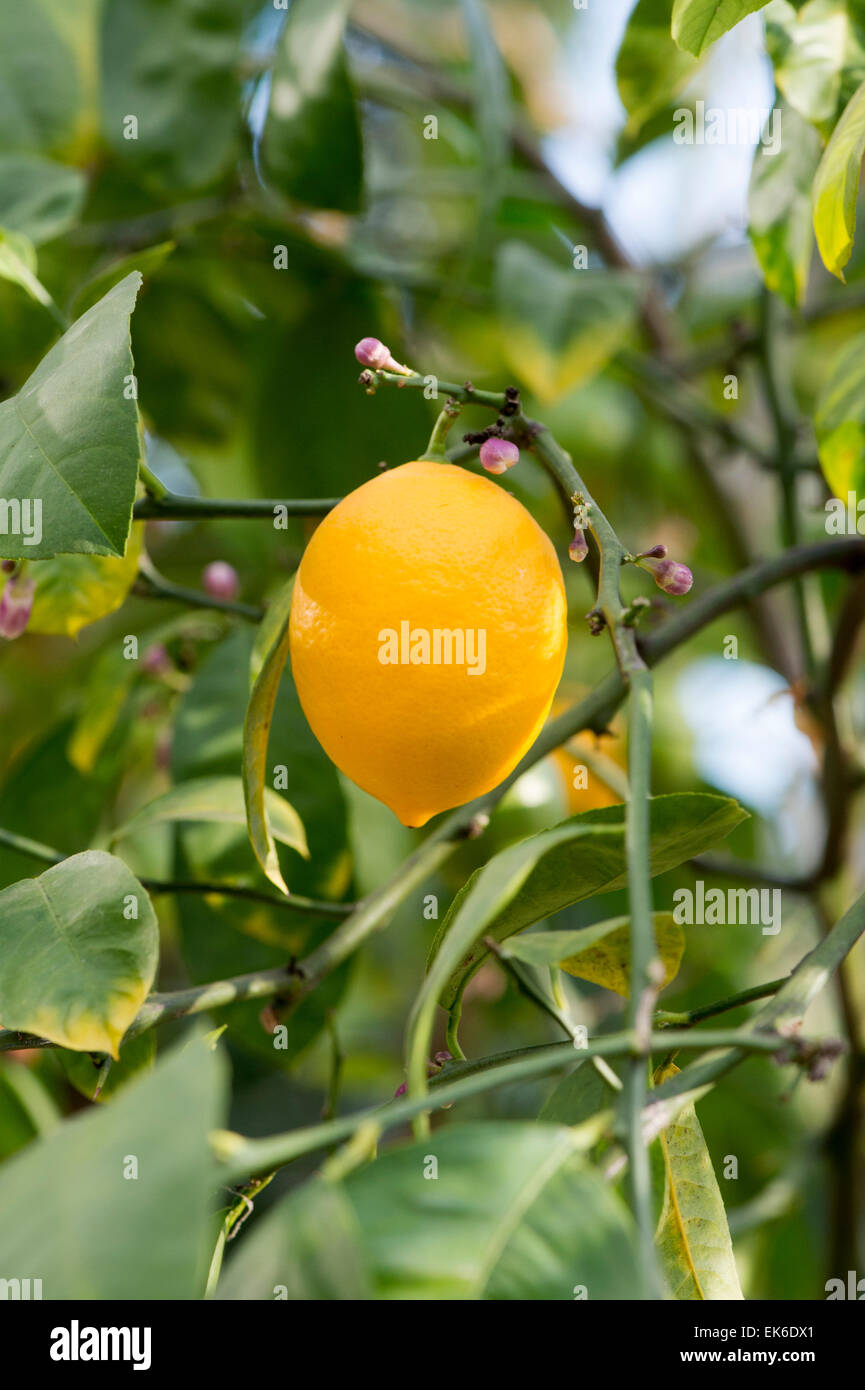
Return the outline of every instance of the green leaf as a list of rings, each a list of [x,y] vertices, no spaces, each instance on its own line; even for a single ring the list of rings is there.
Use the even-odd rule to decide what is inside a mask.
[[[220,1296],[272,1299],[274,1283],[299,1289],[298,1297],[344,1298],[345,1283],[357,1288],[369,1281],[373,1298],[390,1301],[573,1300],[577,1287],[585,1287],[589,1299],[636,1299],[634,1243],[630,1216],[609,1184],[584,1164],[581,1136],[551,1124],[489,1122],[448,1126],[420,1143],[390,1150],[343,1182],[337,1195],[318,1179],[284,1200],[257,1228],[235,1266],[230,1264]],[[330,1221],[311,1222],[322,1202],[337,1227],[332,1236]]]
[[[55,1300],[187,1300],[201,1297],[213,1235],[210,1207],[218,1180],[207,1137],[210,1130],[221,1123],[226,1083],[224,1060],[197,1040],[171,1051],[154,1070],[127,1086],[109,1105],[97,1107],[71,1120],[3,1166],[0,1176],[0,1267],[10,1276],[42,1279],[42,1297]]]
[[[27,536],[0,533],[0,557],[38,559],[65,552],[123,556],[130,527],[139,460],[138,410],[134,396],[129,321],[141,279],[132,273],[73,325],[48,353],[16,396],[0,404],[0,497],[41,503],[42,535],[37,544],[26,544]]]
[[[161,189],[174,191],[205,187],[219,178],[238,151],[241,102],[239,67],[243,27],[253,8],[243,0],[171,0],[106,0],[102,17],[101,52],[103,126],[109,144],[131,173]],[[128,117],[137,119],[137,129],[130,139]]]
[[[697,68],[694,58],[680,50],[671,37],[672,0],[639,0],[630,16],[616,59],[616,73],[619,95],[628,115],[625,132],[626,138],[633,138],[653,116],[669,107],[671,99],[686,84]]]
[[[455,1300],[573,1300],[575,1286],[585,1286],[590,1300],[636,1298],[632,1225],[623,1204],[604,1179],[584,1165],[579,1136],[549,1124],[490,1122],[450,1126],[418,1144],[391,1151],[347,1180],[345,1188],[354,1206],[379,1298]],[[427,1178],[429,1154],[437,1162],[437,1178]]]
[[[748,15],[764,7],[769,0],[674,0],[671,27],[673,37],[680,48],[699,56],[719,38]]]
[[[613,1108],[617,1094],[604,1079],[591,1059],[585,1059],[557,1084],[539,1113],[539,1121],[570,1126],[582,1125],[602,1113]]]
[[[132,271],[137,271],[145,280],[157,272],[175,249],[176,243],[171,240],[129,254],[119,259],[113,260],[90,279],[78,290],[72,302],[71,312],[77,316],[83,313]]]
[[[862,45],[862,29],[844,0],[815,0],[795,6],[783,0],[772,0],[766,11],[766,48],[773,65],[776,87],[802,118],[820,127],[822,134],[827,135],[846,101],[865,76],[865,50]]]
[[[24,234],[35,246],[61,235],[77,222],[83,206],[87,185],[83,174],[78,170],[32,155],[5,154],[0,157],[0,225],[8,231]]]
[[[826,147],[814,181],[813,192],[814,228],[821,256],[827,269],[844,282],[843,270],[852,252],[856,222],[856,208],[862,159],[865,154],[865,83],[864,81],[848,104]]]
[[[284,638],[284,629],[289,617],[294,587],[295,575],[291,577],[268,602],[262,619],[256,631],[250,661],[250,691],[253,688],[271,652]]]
[[[257,669],[244,722],[243,739],[243,788],[250,841],[257,859],[268,879],[284,893],[289,893],[281,871],[268,811],[269,801],[267,782],[267,751],[271,725],[280,682],[289,651],[289,624],[293,578],[271,606],[263,639],[270,642],[266,649],[257,641],[252,653],[251,670]]]
[[[175,786],[140,809],[124,824],[112,832],[111,840],[116,841],[136,835],[155,825],[170,822],[205,822],[235,825],[246,825],[242,779],[231,777],[208,777],[188,781]],[[309,854],[303,825],[295,809],[274,791],[266,787],[264,794],[270,826],[276,840],[289,846],[305,857]]]
[[[100,851],[88,851],[72,856],[35,878],[19,881],[0,893],[0,948],[4,965],[0,977],[0,1021],[4,1027],[36,1034],[76,1051],[106,1052],[117,1058],[119,1043],[152,986],[158,959],[158,926],[152,906],[142,886],[122,861]]]
[[[36,276],[37,258],[32,242],[24,234],[0,229],[0,276],[21,287],[37,302],[54,312],[56,308],[49,293]]]
[[[538,932],[513,937],[502,948],[502,955],[539,966],[558,966],[570,975],[598,984],[627,998],[629,993],[630,957],[630,919],[626,916],[607,920],[576,931]],[[653,916],[655,940],[665,971],[664,987],[672,982],[678,972],[685,947],[685,934],[670,912],[655,912]]]
[[[501,246],[496,261],[496,293],[503,346],[512,370],[519,375],[538,398],[549,403],[598,372],[627,339],[636,318],[639,299],[636,278],[622,273],[584,269],[563,270],[524,243],[510,241]]]
[[[40,2],[22,4],[17,0],[0,0],[0,30],[4,39],[0,47],[0,146],[5,151],[41,151],[55,149],[67,142],[73,134],[79,110],[80,92],[73,53]]]
[[[134,524],[123,557],[88,555],[60,555],[48,560],[34,562],[26,572],[35,582],[33,610],[27,629],[28,633],[76,636],[81,629],[117,610],[124,602],[136,578],[143,537],[143,524]]]
[[[436,981],[436,994],[445,1009],[452,1005],[487,953],[479,938],[489,935],[500,941],[582,899],[623,887],[626,882],[624,804],[588,811],[505,850],[472,875],[455,898],[432,944],[428,965],[427,989]],[[730,833],[748,814],[734,800],[710,794],[686,793],[651,798],[650,866],[653,876],[670,870]]]
[[[770,153],[766,145],[758,145],[753,164],[749,193],[749,232],[767,287],[795,308],[805,296],[814,241],[812,221],[811,190],[822,149],[818,133],[789,106],[781,109],[781,147]]]
[[[815,427],[822,470],[832,492],[846,504],[849,492],[859,494],[865,491],[865,334],[860,333],[848,341],[834,359],[819,394],[815,414]]]
[[[293,0],[278,48],[272,76],[269,106],[260,144],[261,165],[267,179],[286,196],[312,206],[348,212],[358,211],[361,204],[363,169],[360,127],[343,48],[343,34],[351,0]]]
[[[102,1075],[102,1067],[97,1060],[86,1053],[60,1049],[56,1052],[57,1058],[67,1078],[77,1091],[89,1100],[101,1103],[112,1097],[130,1082],[153,1067],[156,1054],[155,1030],[150,1029],[133,1038],[121,1046],[118,1060],[109,1062],[107,1075],[97,1095],[96,1090]]]
[[[219,1300],[242,1301],[273,1299],[278,1294],[289,1301],[370,1301],[373,1295],[360,1245],[356,1213],[341,1187],[325,1180],[313,1179],[283,1199],[254,1229],[229,1264],[216,1292]]]
[[[693,1105],[687,1105],[659,1136],[665,1167],[665,1185],[663,1206],[655,1238],[662,1269],[673,1297],[680,1300],[739,1300],[743,1298],[736,1268],[724,1205],[701,1128]],[[672,1065],[656,1073],[657,1084],[678,1073],[678,1068]]]

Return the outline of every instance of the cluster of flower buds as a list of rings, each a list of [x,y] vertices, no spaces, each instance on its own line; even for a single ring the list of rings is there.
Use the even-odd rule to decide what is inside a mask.
[[[385,370],[398,373],[402,375],[413,375],[412,370],[394,359],[389,348],[376,338],[372,337],[365,337],[356,344],[354,351],[357,361],[363,366],[375,371]]]
[[[228,601],[234,601],[238,596],[240,587],[239,578],[235,569],[225,561],[214,561],[207,565],[202,574],[202,583],[205,591],[212,597]]]
[[[675,596],[681,596],[689,592],[693,584],[693,574],[687,565],[668,558],[667,546],[660,544],[634,557],[635,563],[652,574],[656,584],[662,591]]]
[[[485,440],[481,446],[479,455],[481,464],[486,471],[497,475],[502,474],[519,462],[520,454],[519,448],[513,442],[494,436]]]
[[[15,561],[9,560],[2,563],[2,570],[11,576],[7,581],[0,595],[0,637],[10,640],[17,638],[25,631],[32,613],[35,582],[20,570]]]
[[[453,1060],[451,1053],[447,1050],[443,1050],[435,1053],[433,1058],[427,1062],[427,1071],[428,1077],[435,1076],[441,1069],[445,1063]],[[398,1098],[406,1093],[407,1087],[405,1082],[394,1092],[394,1099]]]

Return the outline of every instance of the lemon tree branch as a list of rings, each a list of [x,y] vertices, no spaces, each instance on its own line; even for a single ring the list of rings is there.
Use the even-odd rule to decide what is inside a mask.
[[[268,518],[272,521],[276,515],[299,516],[322,516],[335,507],[340,499],[336,498],[286,499],[261,498],[245,499],[219,499],[187,496],[171,493],[163,488],[160,496],[150,495],[137,500],[132,511],[135,520],[204,520],[222,518],[245,519]]]
[[[641,653],[620,592],[620,573],[628,553],[576,470],[570,458],[547,429],[520,418],[522,427],[531,438],[531,448],[567,492],[597,544],[600,560],[596,613],[610,634],[623,686],[628,695],[628,792],[625,821],[626,862],[630,916],[630,985],[628,1019],[634,1046],[622,1097],[624,1137],[628,1153],[631,1202],[639,1230],[642,1287],[653,1296],[660,1296],[654,1244],[649,1161],[642,1139],[642,1112],[647,1092],[647,1074],[652,1010],[658,986],[655,943],[652,922],[652,895],[649,863],[653,678]]]
[[[260,622],[264,614],[264,609],[232,600],[219,598],[201,591],[175,585],[164,577],[149,563],[142,561],[132,591],[138,597],[158,599],[179,603],[187,607],[218,611],[256,623]]]
[[[588,1058],[627,1056],[634,1045],[629,1031],[598,1038],[577,1050],[571,1042],[555,1043],[491,1056],[478,1061],[447,1064],[438,1077],[431,1079],[431,1095],[401,1099],[320,1124],[260,1139],[247,1139],[238,1134],[221,1131],[212,1136],[217,1157],[225,1166],[225,1181],[232,1182],[258,1173],[270,1172],[302,1156],[347,1139],[363,1126],[370,1126],[382,1133],[410,1120],[429,1108],[431,1097],[437,1106],[449,1105],[494,1088],[548,1075]],[[655,1047],[685,1051],[735,1047],[738,1051],[771,1054],[789,1052],[789,1061],[795,1061],[800,1053],[818,1051],[822,1044],[801,1040],[794,1042],[776,1033],[749,1033],[744,1030],[668,1030],[650,1034],[649,1041]]]
[[[227,883],[216,880],[165,880],[150,878],[140,878],[141,885],[151,894],[198,894],[204,896],[218,896],[262,903],[286,911],[333,919],[349,915],[357,908],[355,903],[333,902],[292,894],[288,897],[241,884]],[[52,847],[0,827],[0,844],[34,859],[53,865],[61,864],[68,856]]]

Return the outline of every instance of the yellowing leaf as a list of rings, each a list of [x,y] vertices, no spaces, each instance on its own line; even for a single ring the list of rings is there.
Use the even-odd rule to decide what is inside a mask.
[[[689,1105],[659,1134],[665,1167],[664,1202],[655,1237],[662,1267],[671,1294],[677,1300],[739,1300],[743,1298],[736,1268],[724,1205],[701,1128],[693,1105]],[[657,1071],[654,1081],[658,1084],[677,1074],[678,1069],[672,1064]]]
[[[538,967],[558,966],[573,976],[591,981],[627,997],[629,990],[630,952],[630,918],[621,916],[572,931],[544,931],[514,936],[501,947],[501,955]],[[669,984],[678,972],[685,945],[685,935],[668,911],[653,914],[656,944],[666,972],[664,985]]]
[[[834,494],[846,503],[849,492],[860,493],[865,483],[865,335],[858,334],[847,342],[832,362],[818,398],[815,419],[819,458],[824,475]]]
[[[158,929],[155,915],[146,891],[122,861],[100,851],[88,851],[68,858],[37,877],[23,880],[0,892],[0,1022],[4,1027],[36,1034],[75,1051],[106,1052],[117,1059],[120,1041],[141,1006],[153,982],[158,958]]]
[[[865,152],[865,81],[856,91],[844,111],[827,145],[815,177],[813,192],[814,229],[821,256],[828,270],[844,282],[843,268],[849,260],[852,251],[856,222],[856,208],[862,159]]]
[[[601,985],[625,997],[629,996],[630,952],[630,919],[625,917],[600,924],[607,927],[608,933],[593,945],[573,956],[560,961],[561,968],[570,975]],[[664,987],[672,981],[678,972],[685,946],[685,936],[681,926],[675,922],[671,913],[659,912],[653,915],[656,945],[665,970]]]
[[[143,522],[132,526],[124,555],[120,557],[88,555],[59,555],[48,560],[31,562],[27,573],[35,582],[33,611],[27,628],[28,632],[74,637],[84,627],[117,610],[124,602],[136,578],[142,546]]]

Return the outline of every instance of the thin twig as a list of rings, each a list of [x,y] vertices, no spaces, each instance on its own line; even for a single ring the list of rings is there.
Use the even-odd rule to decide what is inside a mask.
[[[357,909],[358,903],[332,902],[304,897],[296,894],[278,895],[243,885],[210,880],[167,880],[142,878],[138,880],[147,892],[158,894],[196,894],[204,896],[219,896],[262,903],[283,910],[333,919],[348,916]],[[0,844],[50,865],[57,865],[70,857],[58,850],[0,827]]]

